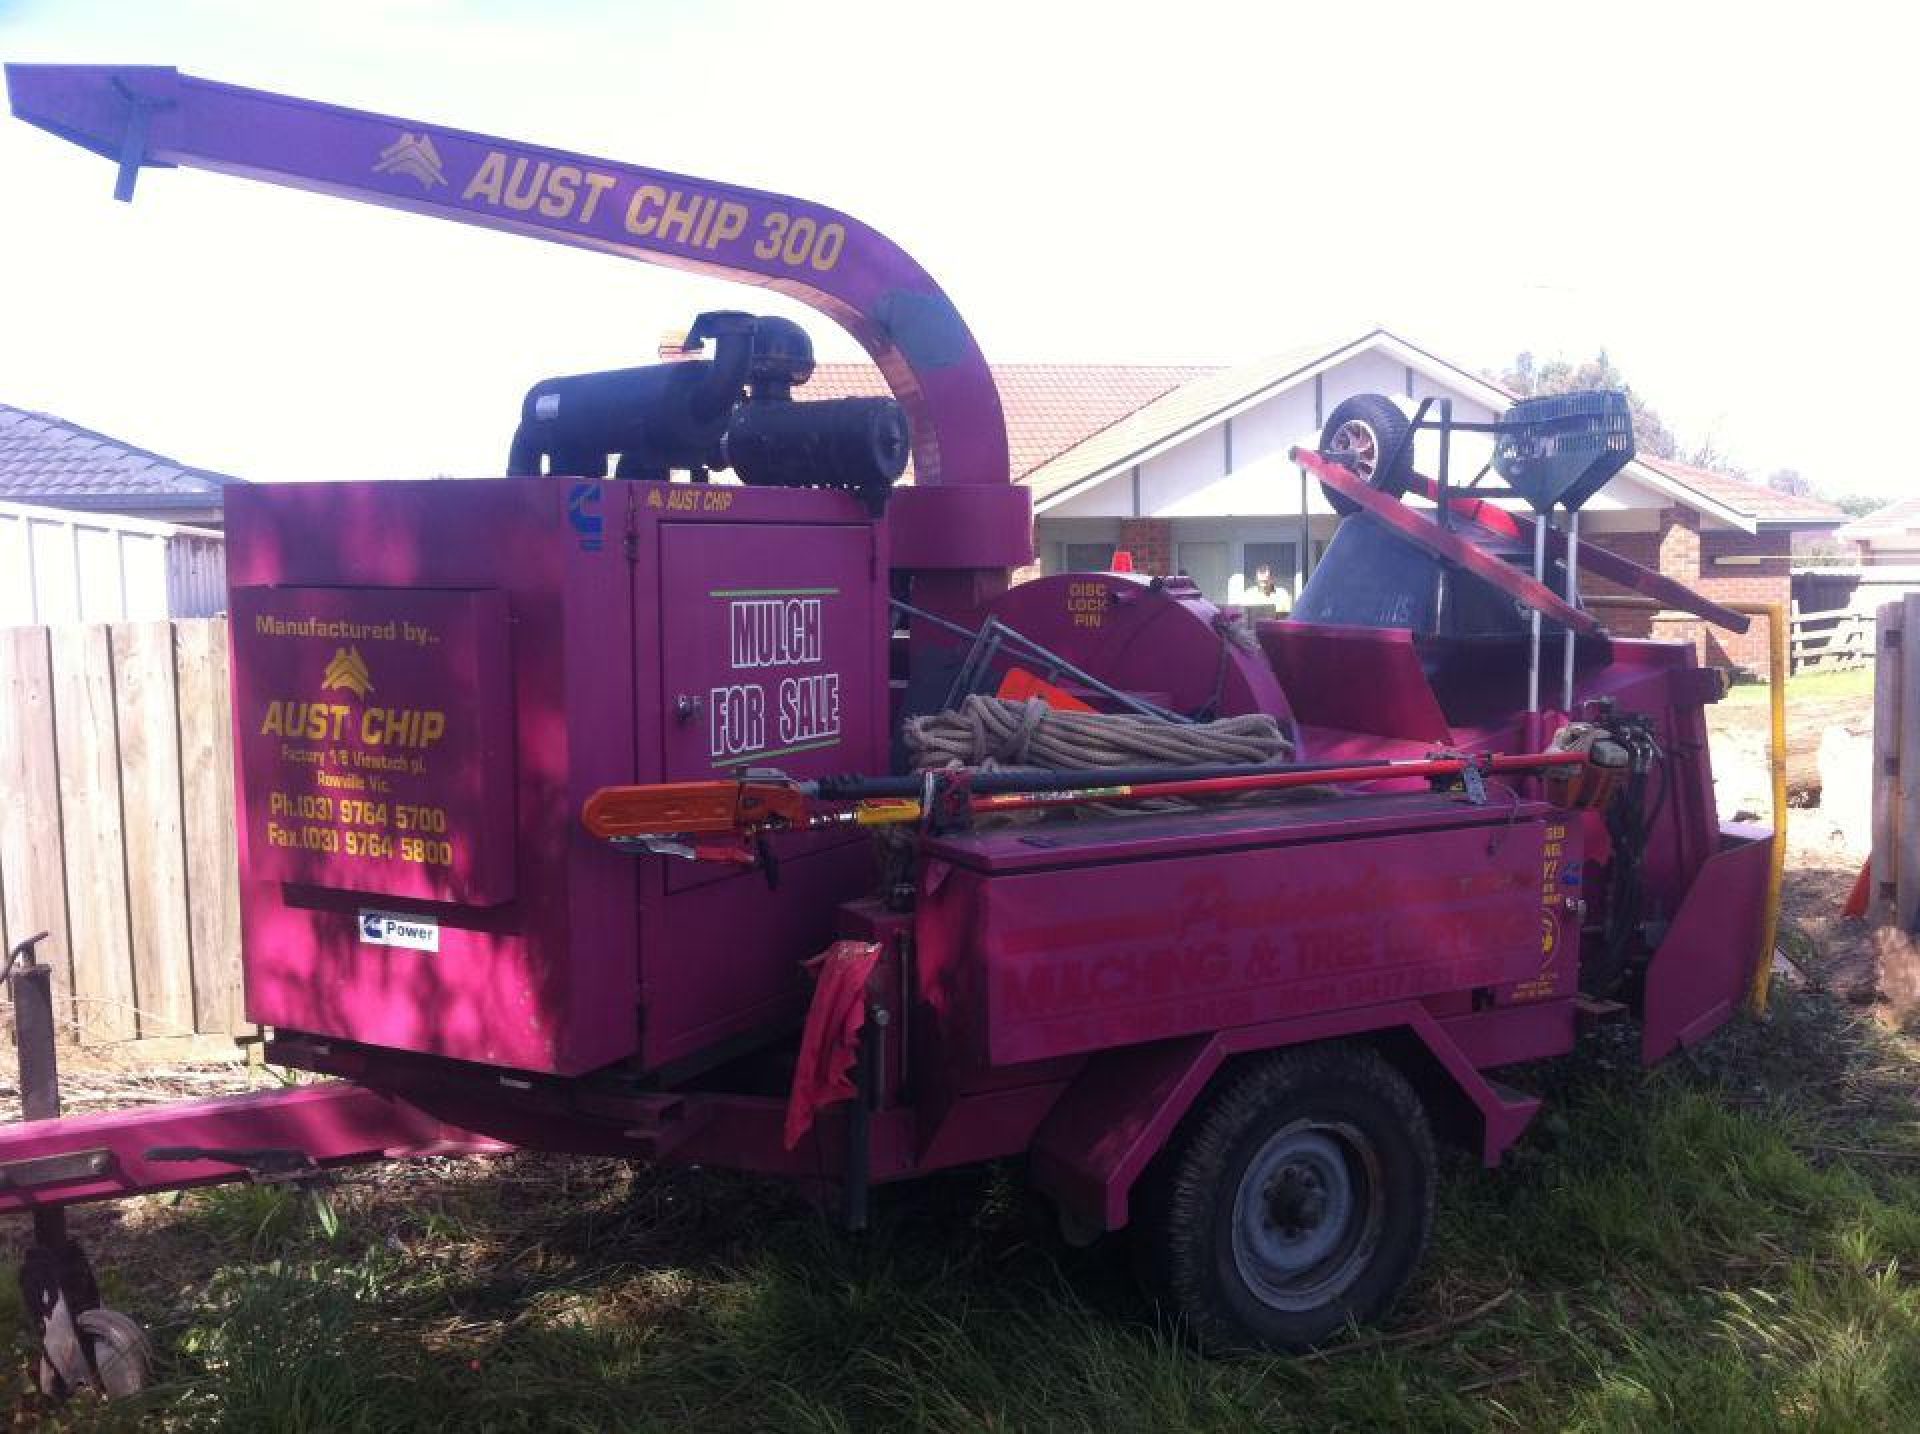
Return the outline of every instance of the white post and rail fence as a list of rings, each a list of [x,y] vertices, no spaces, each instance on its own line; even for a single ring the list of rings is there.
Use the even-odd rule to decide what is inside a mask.
[[[1791,617],[1790,670],[1795,673],[1856,667],[1873,661],[1875,653],[1875,616],[1871,612],[1847,610],[1806,612],[1796,604]]]

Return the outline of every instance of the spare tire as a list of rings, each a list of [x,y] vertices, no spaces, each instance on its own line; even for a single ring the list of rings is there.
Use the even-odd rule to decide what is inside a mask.
[[[1335,407],[1322,428],[1318,451],[1337,461],[1382,493],[1397,498],[1407,491],[1413,471],[1413,450],[1410,421],[1393,400],[1381,394],[1361,394],[1348,398]],[[1336,512],[1344,515],[1356,511],[1357,505],[1323,484],[1323,493]]]

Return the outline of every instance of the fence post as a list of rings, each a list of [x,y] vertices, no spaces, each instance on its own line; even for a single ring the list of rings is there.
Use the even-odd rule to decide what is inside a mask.
[[[1872,916],[1876,923],[1891,921],[1897,900],[1898,854],[1896,842],[1902,777],[1901,730],[1904,605],[1898,601],[1881,605],[1877,611],[1873,730],[1872,834],[1870,870]]]
[[[1895,815],[1896,855],[1894,919],[1900,930],[1911,932],[1920,926],[1920,820],[1914,820],[1920,813],[1920,744],[1910,740],[1911,729],[1920,722],[1920,665],[1907,650],[1907,636],[1920,632],[1920,594],[1909,594],[1903,599],[1902,630],[1902,654],[1899,677],[1899,702],[1893,730],[1899,774],[1899,804]]]

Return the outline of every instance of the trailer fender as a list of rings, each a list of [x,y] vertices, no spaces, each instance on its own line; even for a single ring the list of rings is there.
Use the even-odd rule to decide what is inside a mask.
[[[1054,1200],[1068,1223],[1092,1231],[1113,1231],[1128,1224],[1131,1189],[1220,1068],[1230,1058],[1314,1041],[1391,1034],[1419,1049],[1426,1071],[1408,1071],[1430,1107],[1449,1097],[1461,1097],[1479,1116],[1479,1141],[1484,1161],[1491,1166],[1518,1137],[1538,1109],[1539,1100],[1496,1086],[1476,1069],[1430,1013],[1417,1004],[1400,1004],[1277,1022],[1108,1051],[1088,1062],[1044,1120],[1030,1149],[1032,1183]],[[1434,1071],[1445,1086],[1433,1090]]]

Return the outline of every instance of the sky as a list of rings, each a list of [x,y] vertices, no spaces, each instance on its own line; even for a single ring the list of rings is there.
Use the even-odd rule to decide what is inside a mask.
[[[955,301],[992,361],[1236,362],[1381,325],[1471,369],[1501,369],[1520,350],[1579,358],[1603,347],[1685,441],[1712,445],[1758,476],[1791,466],[1824,492],[1897,496],[1914,486],[1910,343],[1920,324],[1920,95],[1911,73],[1920,20],[1896,5],[1213,3],[758,4],[743,0],[0,0],[0,59],[169,65],[215,79],[802,196],[856,215],[913,253]],[[132,206],[111,200],[112,165],[36,129],[0,117],[0,402],[53,413],[198,466],[263,481],[499,473],[525,388],[542,376],[651,362],[660,337],[706,308],[743,306],[805,318],[823,358],[858,354],[830,322],[751,291],[579,250],[201,172],[147,170]]]

